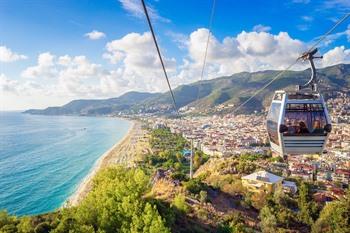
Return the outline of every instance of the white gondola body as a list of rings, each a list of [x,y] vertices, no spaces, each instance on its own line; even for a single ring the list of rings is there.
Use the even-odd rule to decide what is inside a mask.
[[[267,127],[269,135],[271,149],[281,155],[302,154],[321,154],[325,147],[329,133],[330,132],[326,132],[321,134],[316,135],[312,134],[302,135],[289,135],[285,133],[280,133],[279,128],[280,126],[285,124],[285,117],[287,106],[295,105],[308,104],[318,106],[322,106],[323,115],[327,124],[330,124],[331,121],[328,114],[327,108],[323,98],[321,94],[314,95],[318,98],[308,99],[296,99],[290,98],[288,93],[284,91],[276,91],[269,111],[267,122]]]

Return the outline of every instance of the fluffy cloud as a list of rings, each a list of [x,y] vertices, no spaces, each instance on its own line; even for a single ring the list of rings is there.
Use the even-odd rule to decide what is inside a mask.
[[[163,77],[164,76],[152,37],[150,33],[147,32],[142,34],[136,33],[130,33],[120,39],[109,42],[106,46],[106,53],[102,56],[113,64],[119,65],[121,68],[117,73],[119,74],[119,78],[125,80],[123,81],[117,80],[129,86],[127,87],[135,90],[145,88],[144,90],[153,91],[157,91],[164,90],[165,84]],[[174,58],[168,58],[163,56],[167,71],[171,74],[175,72],[176,68],[176,62]],[[110,75],[114,76],[115,74]]]
[[[0,90],[3,92],[9,92],[14,93],[12,92],[17,92],[16,87],[18,84],[18,82],[13,80],[9,80],[6,76],[5,74],[0,74]]]
[[[321,61],[322,66],[324,67],[334,65],[341,63],[350,63],[350,49],[345,49],[344,45],[339,47],[335,47],[335,48],[330,50],[326,53],[323,55],[323,59]]]
[[[254,71],[268,69],[281,69],[285,68],[296,59],[299,54],[306,49],[305,44],[299,40],[293,39],[286,32],[280,32],[279,34],[275,35],[265,32],[247,32],[243,31],[235,37],[226,37],[220,42],[215,36],[211,35],[208,51],[208,57],[207,61],[209,72],[217,75],[228,75],[243,71]],[[193,32],[192,32],[189,38],[188,48],[190,59],[185,66],[187,70],[192,69],[199,68],[203,61],[206,39],[208,35],[208,29],[199,29]]]
[[[281,32],[276,35],[265,32],[247,32],[243,31],[235,37],[227,37],[220,41],[213,35],[210,36],[210,43],[208,48],[207,63],[205,75],[205,80],[223,75],[229,75],[243,71],[256,71],[270,69],[283,69],[289,66],[301,53],[307,49],[306,43],[296,39],[291,38],[286,32]],[[137,33],[130,33],[122,38],[109,42],[106,46],[106,52],[103,57],[120,68],[116,71],[110,72],[102,78],[101,85],[101,89],[105,94],[113,90],[120,90],[124,91],[132,89],[134,90],[163,91],[167,88],[164,81],[164,76],[160,68],[160,64],[154,46],[150,33],[139,34]],[[171,75],[171,82],[174,86],[199,80],[202,66],[208,33],[207,29],[201,28],[191,33],[188,37],[184,35],[168,34],[181,49],[187,50],[188,54],[183,60],[182,64],[176,66],[175,59],[166,59],[166,66]],[[320,65],[330,64],[329,60],[337,60],[334,54],[329,54],[329,59],[326,55],[326,61]],[[307,64],[299,64],[293,69],[302,69],[307,67]]]
[[[295,61],[300,54],[308,49],[307,43],[290,37],[288,33],[282,32],[275,34],[264,32],[247,32],[243,31],[234,37],[226,37],[221,41],[217,39],[214,35],[211,35],[209,44],[207,61],[204,79],[209,79],[221,76],[230,75],[234,73],[246,71],[251,72],[270,69],[281,70],[286,68]],[[190,34],[187,42],[181,44],[186,44],[188,52],[188,56],[179,67],[180,71],[175,78],[177,84],[193,82],[199,80],[201,72],[208,33],[208,29],[198,29]],[[342,63],[350,63],[350,49],[346,49],[343,45],[332,49],[324,53],[324,58],[316,63],[318,67],[324,67]],[[294,70],[301,70],[309,67],[308,63],[300,62],[293,67]]]
[[[18,96],[18,95],[22,95],[26,96],[37,93],[38,92],[42,92],[44,91],[41,85],[35,82],[26,80],[26,81],[21,82],[17,80],[13,80],[8,78],[5,74],[0,74],[0,92],[5,93]]]
[[[19,54],[18,54],[14,52],[10,49],[5,46],[0,46],[0,62],[12,62],[20,60],[27,59],[27,56]]]
[[[39,54],[36,66],[29,67],[22,72],[22,77],[27,78],[32,78],[38,81],[47,83],[46,90],[53,95],[67,96],[96,96],[99,92],[97,86],[99,82],[99,79],[103,73],[103,71],[100,65],[92,63],[84,56],[72,56],[66,55],[58,57],[48,52]]]
[[[55,55],[48,52],[39,54],[36,65],[29,67],[22,72],[23,80],[11,80],[0,74],[0,93],[11,93],[32,94],[32,96],[48,96],[58,102],[78,98],[114,97],[129,91],[166,91],[167,87],[156,50],[150,33],[131,33],[107,43],[103,57],[112,64],[106,67],[92,62],[86,57],[66,55],[62,56]],[[235,36],[230,36],[220,39],[211,34],[209,43],[206,69],[203,78],[208,79],[244,71],[251,72],[270,69],[286,69],[301,53],[307,49],[307,43],[291,38],[287,32],[273,33],[253,31],[249,32],[243,31]],[[180,41],[173,38],[185,54],[182,61],[177,61],[173,58],[167,56],[167,51],[161,46],[162,53],[172,86],[194,82],[199,80],[201,72],[208,33],[208,29],[200,28],[187,35],[181,35]],[[350,64],[350,50],[341,45],[324,53],[324,59],[318,62],[317,67],[323,67],[345,62]],[[300,63],[293,69],[303,69],[308,67],[308,63]]]
[[[91,40],[97,40],[105,37],[106,36],[105,33],[95,30],[94,30],[90,32],[85,34],[84,36],[87,37]]]
[[[24,77],[29,78],[48,77],[52,77],[56,75],[57,71],[55,68],[54,63],[55,56],[53,55],[49,52],[46,52],[39,55],[37,61],[38,65],[29,67],[23,71],[21,75]]]

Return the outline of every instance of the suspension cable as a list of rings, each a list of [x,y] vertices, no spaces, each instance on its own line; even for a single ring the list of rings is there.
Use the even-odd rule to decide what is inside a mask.
[[[253,95],[233,110],[233,114],[234,113],[246,104],[252,99],[256,96],[262,91],[269,86],[276,80],[282,76],[283,74],[289,70],[299,61],[300,57],[298,57],[295,61],[284,70],[279,72],[274,78],[261,88],[256,91]],[[348,18],[350,17],[350,13],[347,13],[345,16],[338,20],[332,28],[319,38],[308,51],[309,52],[311,51],[320,43],[330,34],[343,22]]]
[[[246,104],[257,95],[266,88],[270,85],[276,80],[279,78],[286,72],[294,66],[297,62],[296,60],[294,63],[293,63],[288,67],[284,70],[280,71],[276,76],[261,88],[258,90],[250,97],[236,108],[234,109],[233,113],[240,109],[242,107]]]
[[[173,91],[171,87],[166,69],[160,51],[153,28],[148,12],[146,5],[144,1],[145,0],[141,0],[144,12],[147,19],[148,24],[152,35],[153,40],[155,44],[159,59],[161,63],[162,68],[164,73],[171,96],[173,102],[173,106],[175,110],[175,111],[179,116],[179,114],[175,98]]]
[[[197,95],[197,100],[195,101],[198,101],[200,97],[201,86],[204,74],[204,72],[206,64],[208,50],[210,39],[212,29],[212,25],[215,11],[216,0],[213,0],[213,1],[210,18],[209,20],[208,31],[208,36],[207,38],[205,50],[203,62],[201,71],[201,75],[199,81],[199,85]]]
[[[336,23],[328,32],[323,35],[324,36],[319,37],[319,40],[315,42],[315,44],[307,51],[310,52],[322,41],[330,34],[337,28],[335,27],[337,27],[348,18],[350,17],[350,13],[348,13],[344,15],[343,18],[342,18],[336,22]]]

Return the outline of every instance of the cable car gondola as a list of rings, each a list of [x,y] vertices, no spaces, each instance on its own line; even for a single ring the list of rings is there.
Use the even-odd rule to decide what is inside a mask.
[[[312,50],[314,51],[304,53],[300,58],[304,60],[309,60],[312,74],[310,79],[304,86],[298,86],[297,91],[293,92],[289,92],[282,90],[275,92],[267,117],[267,121],[266,125],[272,150],[280,154],[281,156],[293,154],[320,154],[323,152],[328,136],[331,131],[331,122],[323,96],[318,92],[316,76],[316,70],[313,61],[314,58],[323,58],[314,56],[318,49]]]

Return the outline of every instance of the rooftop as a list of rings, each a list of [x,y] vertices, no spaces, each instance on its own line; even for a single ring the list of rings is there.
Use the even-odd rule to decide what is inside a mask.
[[[278,176],[273,174],[266,171],[260,171],[253,173],[249,175],[242,177],[242,179],[252,180],[256,181],[260,181],[270,183],[276,183],[284,179],[283,178],[283,177]]]

